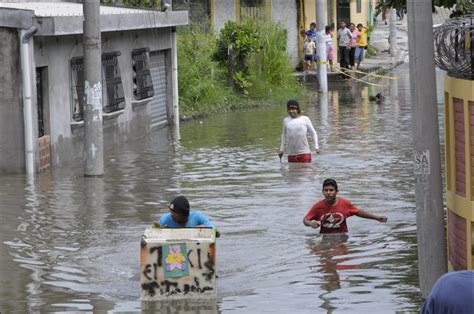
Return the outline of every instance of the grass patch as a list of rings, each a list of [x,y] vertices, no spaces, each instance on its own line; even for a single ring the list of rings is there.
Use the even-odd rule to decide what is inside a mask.
[[[290,63],[289,58],[285,50],[286,42],[286,30],[280,25],[270,23],[253,25],[258,32],[260,49],[249,56],[249,74],[246,79],[249,84],[246,95],[233,89],[227,85],[227,68],[211,58],[216,50],[217,37],[215,33],[207,31],[205,27],[194,25],[178,28],[178,74],[180,114],[182,119],[186,119],[206,116],[214,113],[278,103],[284,102],[291,98],[299,98],[305,94],[305,88],[298,83],[293,75],[294,71]]]

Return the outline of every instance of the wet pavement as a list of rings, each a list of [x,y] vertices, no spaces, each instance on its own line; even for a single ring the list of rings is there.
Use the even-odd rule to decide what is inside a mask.
[[[80,160],[29,181],[23,175],[2,177],[0,183],[0,313],[67,312],[71,311],[148,312],[212,313],[223,312],[246,313],[316,313],[354,313],[416,311],[420,305],[417,267],[415,210],[408,69],[406,65],[393,70],[399,80],[391,82],[379,80],[373,82],[385,84],[383,88],[350,82],[333,86],[326,104],[319,102],[315,93],[310,93],[310,102],[303,107],[303,113],[310,117],[320,136],[321,152],[310,165],[294,167],[279,161],[277,154],[282,124],[286,111],[284,104],[241,112],[228,113],[181,125],[181,143],[175,145],[167,128],[154,132],[147,137],[107,151],[104,179],[83,178]],[[203,211],[215,222],[222,234],[217,243],[218,298],[216,302],[142,305],[140,301],[139,256],[140,236],[156,216],[166,212],[169,201],[178,194],[187,195],[193,209]],[[349,236],[322,237],[314,230],[303,226],[302,220],[310,205],[321,198],[321,182],[328,177],[336,178],[340,186],[340,196],[350,198],[359,208],[388,217],[386,224],[354,217],[349,218]],[[368,97],[379,92],[386,96],[382,103],[369,102]]]

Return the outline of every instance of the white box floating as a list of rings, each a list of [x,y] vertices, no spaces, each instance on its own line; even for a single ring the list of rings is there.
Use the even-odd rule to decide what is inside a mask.
[[[159,228],[151,227],[146,229],[141,242],[140,257],[141,301],[156,301],[174,299],[199,298],[216,298],[215,251],[216,228]]]

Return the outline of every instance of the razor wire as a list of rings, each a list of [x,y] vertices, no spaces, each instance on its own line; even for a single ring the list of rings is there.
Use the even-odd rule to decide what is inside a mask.
[[[450,76],[463,79],[474,80],[474,11],[470,14],[448,20],[443,24],[435,28],[433,33],[435,56],[435,64],[441,69],[446,71]]]

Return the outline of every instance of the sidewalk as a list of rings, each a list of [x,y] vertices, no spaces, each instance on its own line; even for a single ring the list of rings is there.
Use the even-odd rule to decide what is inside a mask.
[[[390,33],[390,27],[388,22],[387,26],[381,19],[381,15],[379,15],[372,35],[371,44],[376,47],[378,51],[377,55],[364,60],[361,67],[368,72],[380,71],[384,72],[401,64],[408,62],[408,47],[407,16],[405,15],[404,19],[400,21],[397,20],[397,53],[395,57],[390,56],[390,45],[389,41]],[[451,10],[446,8],[436,7],[436,13],[433,13],[433,26],[443,24],[449,17]]]
[[[371,35],[371,39],[370,43],[377,49],[377,55],[365,59],[361,64],[362,70],[368,72],[376,72],[378,73],[385,72],[403,63],[408,61],[408,44],[407,21],[407,16],[402,20],[396,22],[397,28],[397,45],[396,56],[390,56],[390,44],[389,40],[390,34],[390,28],[389,15],[388,18],[387,25],[381,20],[381,13],[377,18],[374,30]]]

